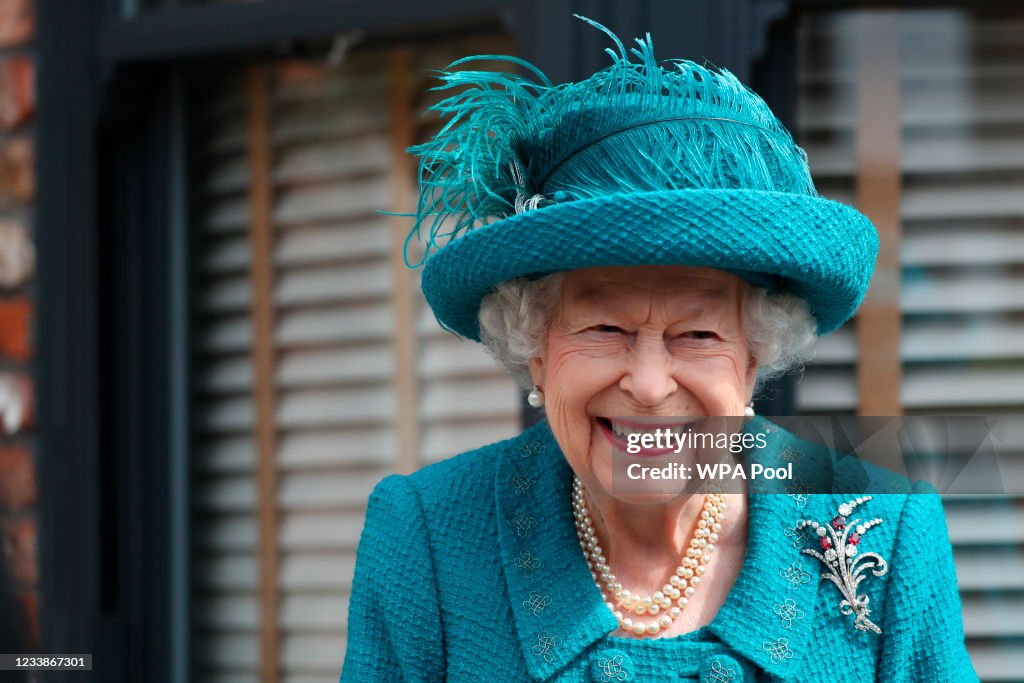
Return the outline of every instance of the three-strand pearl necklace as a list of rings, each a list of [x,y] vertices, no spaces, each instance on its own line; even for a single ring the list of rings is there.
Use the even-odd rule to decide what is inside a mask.
[[[670,626],[688,604],[698,585],[719,539],[726,504],[721,494],[707,494],[690,543],[679,565],[662,589],[650,595],[635,594],[624,588],[609,567],[596,535],[584,494],[582,482],[574,475],[573,494],[573,509],[578,537],[593,578],[607,606],[614,614],[622,630],[637,635],[655,635]],[[638,618],[645,616],[657,617],[651,620]]]

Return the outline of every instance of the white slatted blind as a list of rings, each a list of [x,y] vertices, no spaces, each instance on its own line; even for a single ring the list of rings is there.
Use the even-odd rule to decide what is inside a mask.
[[[366,499],[375,482],[396,469],[397,400],[392,342],[398,325],[392,305],[395,287],[389,263],[393,248],[390,218],[376,212],[394,208],[392,122],[388,117],[392,83],[387,49],[368,48],[356,50],[335,69],[290,63],[275,67],[271,95],[275,288],[274,292],[279,486],[276,504],[279,514],[281,671],[285,683],[334,683],[344,656],[348,596]],[[194,639],[197,681],[258,681],[260,655],[259,625],[258,504],[253,421],[247,187],[244,78],[230,72],[197,99],[196,152],[196,433],[194,455]],[[441,331],[417,291],[417,320],[411,321],[417,340],[419,463],[424,464],[516,433],[519,425],[518,391],[477,345],[462,342]],[[471,52],[508,52],[512,46],[500,36],[446,41],[444,48],[415,48],[411,86],[417,94],[430,85],[427,71]],[[413,112],[420,137],[437,122]]]
[[[902,403],[907,414],[1019,413],[1024,404],[1024,14],[976,15],[960,10],[906,10],[899,17],[901,49],[902,214]],[[945,501],[964,606],[965,631],[975,667],[984,681],[1020,680],[1024,673],[1024,526],[1020,499],[946,496]],[[821,193],[853,204],[856,169],[855,90],[856,12],[808,14],[800,31],[800,111],[798,129]],[[855,372],[857,343],[852,324],[820,342],[817,358],[798,387],[798,404],[803,412],[853,412],[858,402]],[[1009,446],[1024,464],[1024,437]]]
[[[420,353],[418,372],[421,384],[421,422],[419,455],[422,462],[432,462],[496,440],[496,435],[510,436],[520,432],[520,392],[509,390],[510,380],[494,371],[494,362],[475,345],[468,346],[440,328],[422,297],[417,295],[417,325]],[[426,92],[436,82],[427,77],[426,70],[442,68],[453,61],[470,54],[515,54],[515,44],[510,39],[470,38],[459,42],[436,46],[431,52],[418,52],[417,108],[424,109],[439,99],[442,94]],[[416,141],[426,140],[438,129],[438,119],[433,115],[417,121]],[[500,70],[509,69],[507,63],[487,62],[486,68]]]

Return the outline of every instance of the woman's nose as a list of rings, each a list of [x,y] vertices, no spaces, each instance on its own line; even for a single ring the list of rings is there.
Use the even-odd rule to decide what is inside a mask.
[[[673,373],[673,360],[661,339],[653,340],[638,339],[630,351],[626,370],[620,382],[620,388],[643,406],[656,406],[667,400],[678,388]]]

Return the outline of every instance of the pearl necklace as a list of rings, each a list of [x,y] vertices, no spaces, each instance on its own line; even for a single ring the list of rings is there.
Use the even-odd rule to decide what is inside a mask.
[[[721,494],[707,494],[691,540],[684,556],[668,582],[662,588],[651,595],[634,594],[623,588],[609,567],[596,535],[584,494],[582,482],[574,475],[573,494],[573,509],[578,537],[593,578],[608,608],[612,611],[622,630],[637,635],[654,635],[669,627],[687,605],[702,577],[714,551],[722,526],[726,504]],[[647,621],[626,616],[630,611],[638,617],[647,615],[656,616],[661,615],[658,619]]]

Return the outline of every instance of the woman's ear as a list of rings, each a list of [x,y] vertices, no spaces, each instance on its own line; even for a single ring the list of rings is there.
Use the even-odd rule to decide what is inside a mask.
[[[544,387],[545,372],[544,359],[538,356],[531,359],[528,364],[532,382],[535,386]]]
[[[757,380],[758,360],[752,355],[750,355],[745,379],[746,385],[746,393],[749,402],[753,400],[753,395]]]

